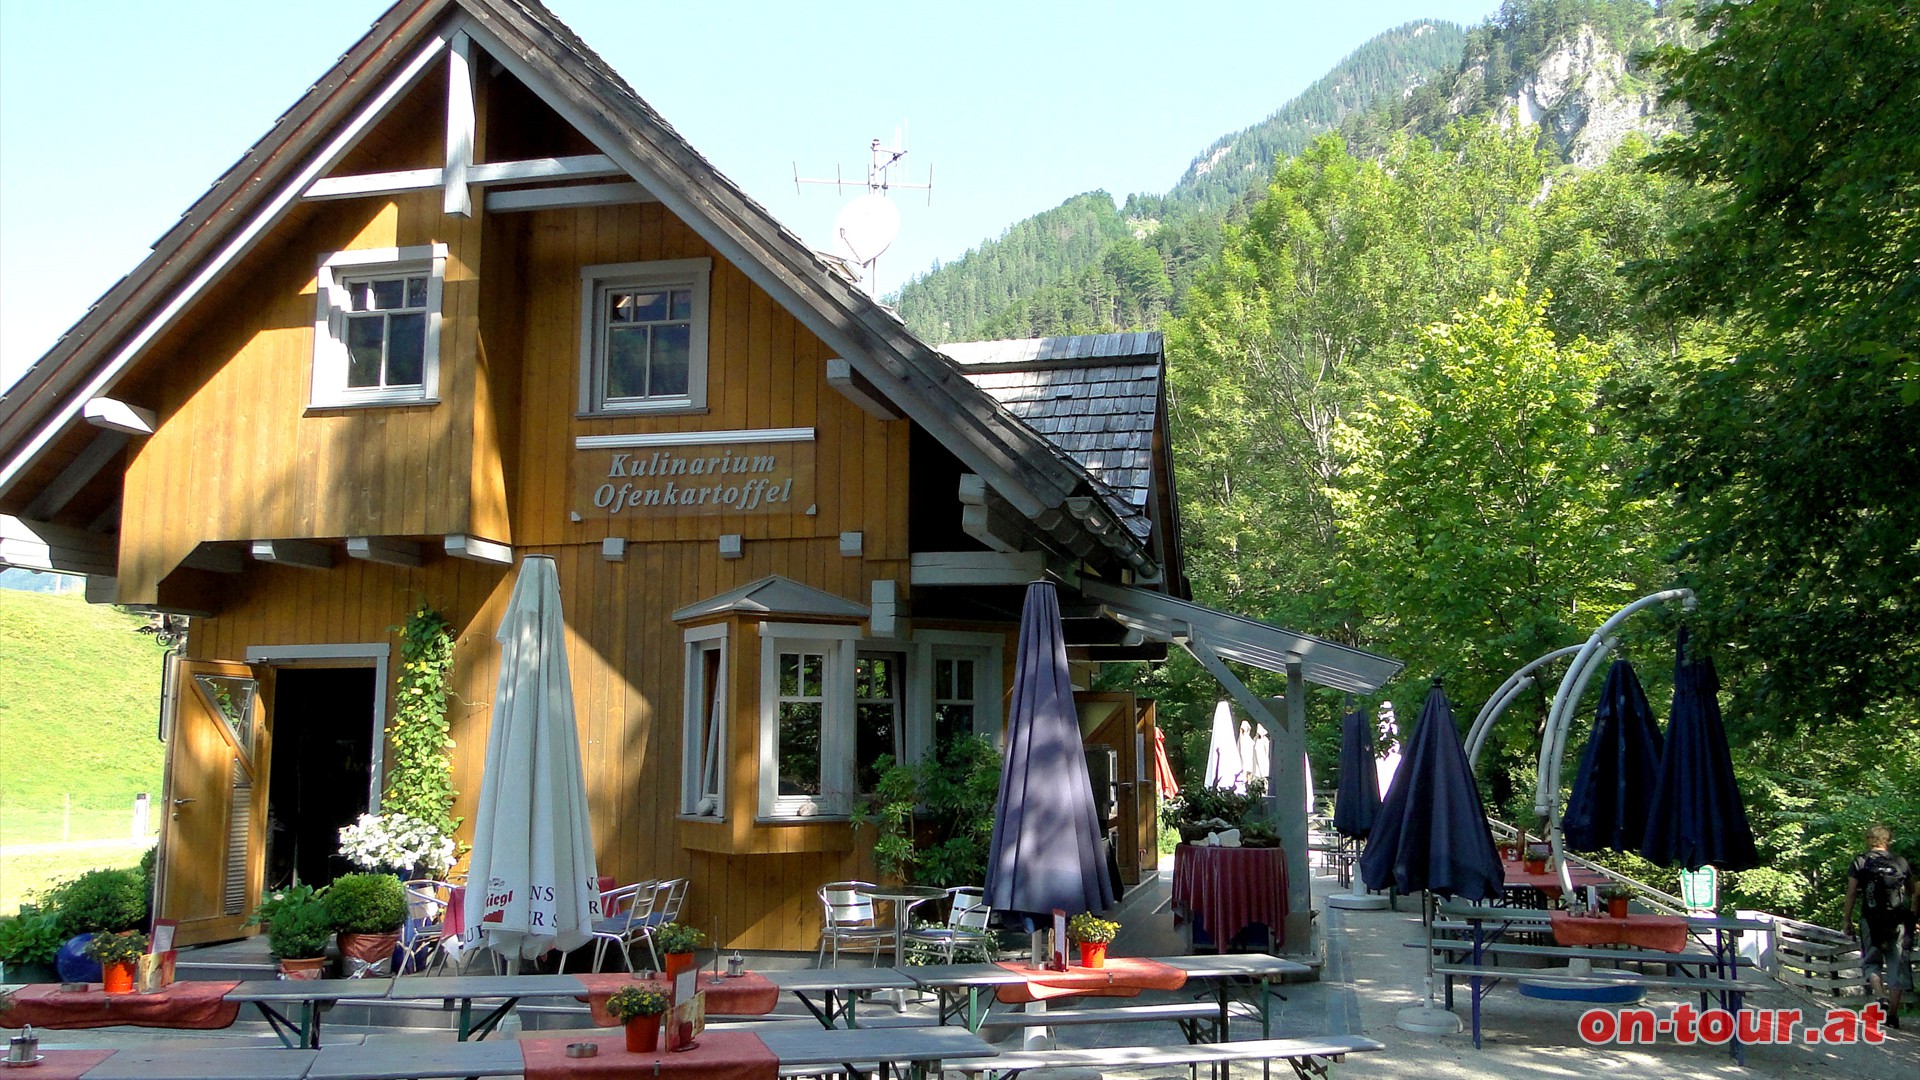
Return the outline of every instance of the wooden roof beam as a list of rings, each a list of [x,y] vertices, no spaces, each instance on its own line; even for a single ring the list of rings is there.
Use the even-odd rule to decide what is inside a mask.
[[[99,474],[130,440],[130,436],[118,431],[101,431],[23,510],[23,517],[33,520],[49,520],[62,509]]]
[[[254,540],[251,545],[252,554],[258,561],[315,569],[330,569],[334,563],[332,549],[323,544],[301,540]]]
[[[387,537],[350,537],[346,543],[348,553],[351,558],[383,564],[413,568],[422,567],[424,560],[424,550],[421,544]]]
[[[118,545],[113,537],[36,520],[0,515],[0,565],[39,570],[90,575],[97,574],[112,576],[117,572]]]
[[[93,425],[113,431],[142,436],[152,435],[157,425],[157,416],[154,411],[107,397],[96,397],[87,401],[83,409],[84,418]]]
[[[828,384],[869,414],[883,420],[899,420],[905,417],[887,401],[883,393],[869,380],[853,368],[851,361],[843,358],[831,358],[827,360],[826,375]]]

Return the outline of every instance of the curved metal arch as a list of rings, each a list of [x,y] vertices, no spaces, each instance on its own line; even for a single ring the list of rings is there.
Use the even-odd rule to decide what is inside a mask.
[[[1466,741],[1466,749],[1470,766],[1477,768],[1478,758],[1493,727],[1513,701],[1535,683],[1532,673],[1552,661],[1580,650],[1582,645],[1573,645],[1554,650],[1539,657],[1513,672],[1484,704],[1470,727]]]

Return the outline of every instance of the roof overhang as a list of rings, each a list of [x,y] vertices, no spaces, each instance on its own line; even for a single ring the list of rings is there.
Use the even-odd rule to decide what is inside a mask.
[[[1109,616],[1152,639],[1192,646],[1197,643],[1219,657],[1270,672],[1286,673],[1290,664],[1299,664],[1301,676],[1308,682],[1351,693],[1366,694],[1378,691],[1405,666],[1396,660],[1140,588],[1084,578],[1075,586],[1085,598],[1105,605]]]

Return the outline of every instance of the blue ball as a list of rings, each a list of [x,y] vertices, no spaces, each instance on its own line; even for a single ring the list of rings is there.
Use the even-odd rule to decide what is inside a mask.
[[[90,933],[75,936],[62,945],[56,954],[55,963],[56,970],[62,982],[102,982],[102,965],[85,955],[84,949],[95,935]]]

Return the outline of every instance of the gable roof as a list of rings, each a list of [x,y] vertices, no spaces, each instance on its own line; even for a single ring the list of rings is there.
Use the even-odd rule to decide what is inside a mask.
[[[1132,528],[1122,528],[1095,480],[1065,452],[975,388],[953,364],[908,331],[897,317],[838,275],[694,149],[567,27],[534,0],[400,0],[157,242],[151,255],[111,289],[0,401],[0,493],[78,418],[85,401],[108,391],[163,324],[202,287],[218,279],[293,207],[311,179],[325,175],[345,151],[335,136],[366,102],[421,68],[422,47],[459,29],[526,85],[868,380],[903,414],[924,428],[1029,521],[1043,542],[1065,549],[1067,537],[1149,577],[1158,571],[1151,550]]]
[[[685,622],[723,614],[782,615],[839,620],[866,619],[872,613],[868,607],[776,574],[765,577],[679,609],[671,617],[676,622]]]
[[[1152,532],[1148,509],[1153,477],[1153,442],[1163,374],[1162,334],[1144,332],[945,344],[940,351],[960,365],[967,378],[1011,413],[1065,451],[1100,485],[1125,526],[1144,539]]]

